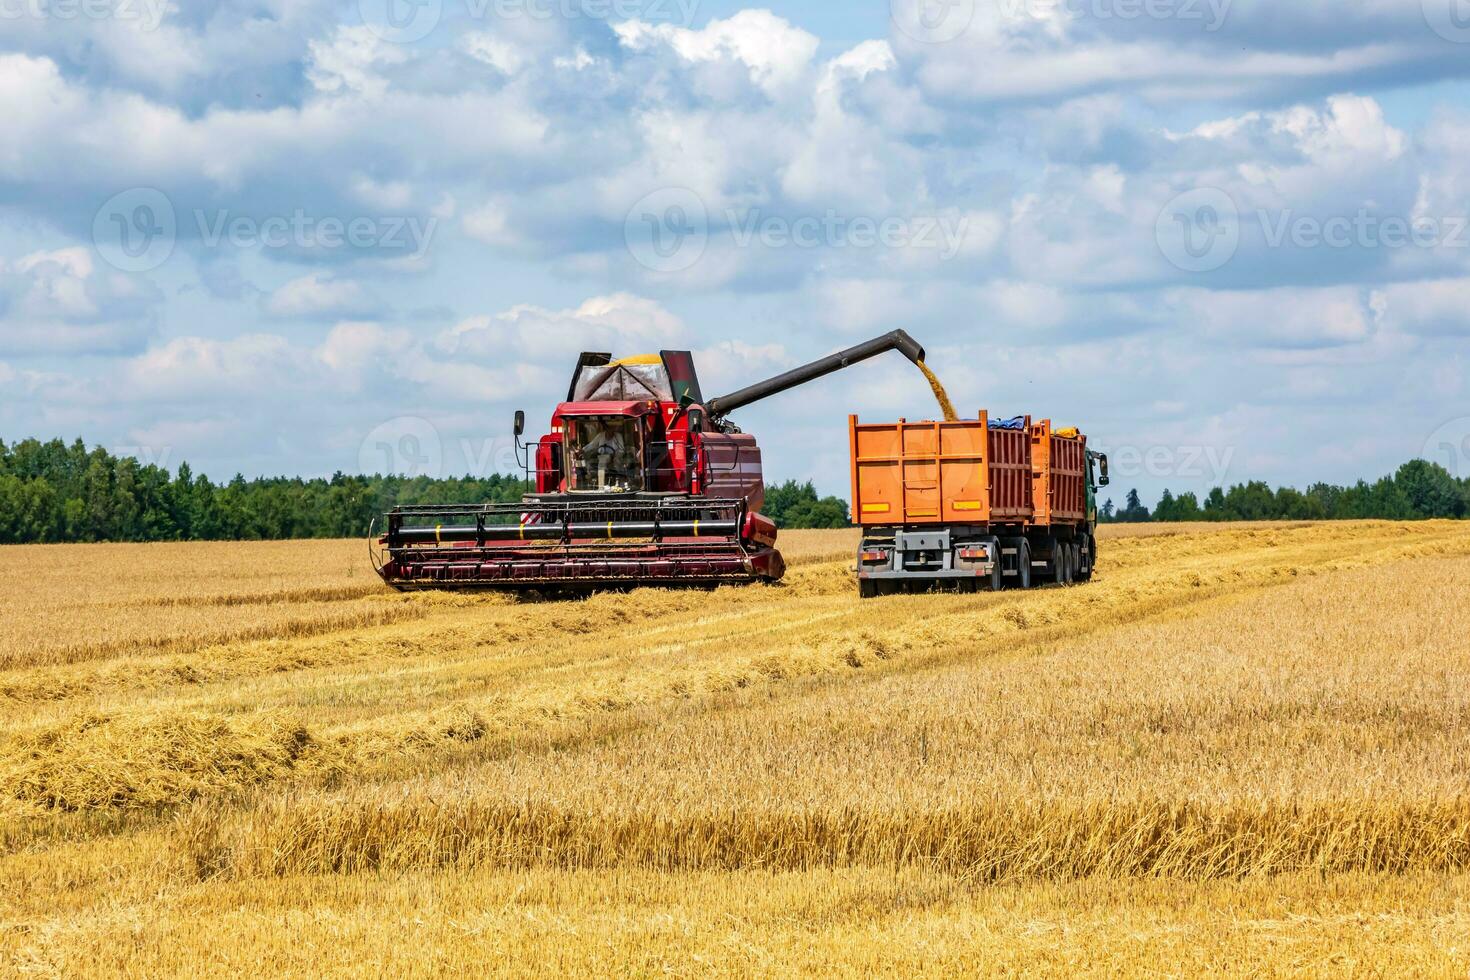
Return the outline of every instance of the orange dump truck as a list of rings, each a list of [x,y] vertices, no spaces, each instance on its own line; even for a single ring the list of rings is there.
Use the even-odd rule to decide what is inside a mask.
[[[1029,416],[994,425],[983,411],[976,420],[862,424],[856,415],[850,417],[853,520],[864,529],[857,565],[861,594],[868,598],[892,591],[952,585],[964,590],[999,589],[1006,585],[1027,588],[1040,579],[1061,584],[1091,580],[1096,554],[1096,488],[1107,485],[1107,457],[1087,450],[1086,437],[1075,430],[1054,430],[1050,420],[1033,424]]]

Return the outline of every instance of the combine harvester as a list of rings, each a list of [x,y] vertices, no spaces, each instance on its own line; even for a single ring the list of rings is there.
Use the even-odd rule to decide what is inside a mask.
[[[676,351],[615,361],[608,353],[584,353],[577,364],[565,402],[553,412],[550,434],[523,448],[524,412],[516,412],[515,435],[535,491],[518,503],[402,507],[388,514],[373,556],[380,575],[395,589],[517,589],[587,591],[608,587],[743,584],[782,579],[785,569],[774,523],[759,513],[765,498],[758,442],[727,419],[731,412],[889,351],[899,351],[923,369],[924,349],[903,331],[898,331],[725,396],[704,400],[690,352]]]
[[[1057,585],[1091,580],[1096,560],[1097,488],[1109,485],[1107,456],[1088,451],[1086,437],[1075,430],[1054,431],[1050,420],[1033,425],[1029,416],[993,424],[983,411],[977,419],[939,422],[863,424],[850,416],[853,518],[863,529],[857,568],[860,593],[865,599],[896,591],[925,590],[948,584],[965,591],[998,590],[1006,584],[1028,589],[1039,574]]]

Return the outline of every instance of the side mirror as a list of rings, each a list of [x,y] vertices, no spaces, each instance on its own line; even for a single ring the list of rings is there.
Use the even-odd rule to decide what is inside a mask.
[[[1109,463],[1107,455],[1099,455],[1098,459],[1099,465],[1099,487],[1106,487],[1110,485],[1109,468]]]
[[[688,431],[697,433],[702,431],[703,425],[703,413],[697,409],[688,412]]]
[[[514,417],[514,435],[518,438],[524,434],[525,430],[525,412],[522,410],[516,410]]]

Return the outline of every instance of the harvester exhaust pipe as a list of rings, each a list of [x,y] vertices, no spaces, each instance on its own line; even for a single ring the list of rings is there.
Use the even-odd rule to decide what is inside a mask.
[[[898,350],[917,365],[925,359],[925,349],[903,330],[897,330],[883,336],[727,395],[708,400],[706,408],[710,415],[719,418],[757,401],[776,395],[827,375],[890,351]]]

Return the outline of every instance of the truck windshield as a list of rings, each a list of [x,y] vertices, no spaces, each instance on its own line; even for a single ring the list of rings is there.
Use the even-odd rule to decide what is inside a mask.
[[[643,490],[643,449],[641,428],[637,419],[621,417],[594,417],[569,421],[570,489],[575,492],[638,492]]]

